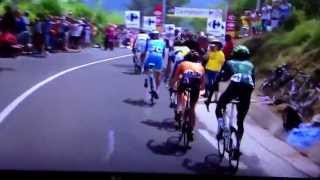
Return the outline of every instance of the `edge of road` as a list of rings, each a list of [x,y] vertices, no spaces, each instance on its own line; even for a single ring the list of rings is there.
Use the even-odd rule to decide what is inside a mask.
[[[284,142],[278,138],[274,136],[274,134],[265,128],[260,124],[254,120],[253,121],[252,115],[248,114],[245,123],[245,133],[262,147],[266,150],[274,155],[279,158],[280,158],[289,164],[294,168],[306,175],[310,177],[320,177],[320,167],[314,162],[310,159],[302,155],[295,149],[288,144]],[[207,112],[206,108],[203,104],[199,104],[199,109],[198,113],[203,113]],[[211,132],[215,132],[216,134],[216,129],[207,126],[206,128]],[[202,115],[200,115],[200,119],[198,114],[199,121],[201,122],[205,121]],[[273,126],[272,130],[275,130],[276,125],[271,125]],[[210,113],[213,113],[211,108]],[[275,118],[271,116],[270,118]],[[245,144],[242,145],[245,146]]]

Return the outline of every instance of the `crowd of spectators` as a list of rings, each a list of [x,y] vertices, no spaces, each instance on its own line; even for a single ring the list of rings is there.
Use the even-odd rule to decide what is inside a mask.
[[[16,9],[12,9],[10,6],[6,6],[4,14],[0,16],[0,57],[14,57],[22,54],[27,55],[34,55],[45,56],[50,53],[61,52],[80,52],[82,48],[91,47],[99,47],[104,46],[104,48],[113,50],[113,46],[119,46],[124,43],[129,44],[130,38],[130,33],[123,27],[119,27],[112,24],[107,25],[103,30],[98,28],[94,22],[90,22],[86,17],[75,17],[72,12],[70,12],[62,16],[54,16],[50,15],[36,14],[36,17],[31,20],[28,12],[22,12]],[[96,42],[98,33],[101,33],[105,43],[100,43]]]
[[[293,11],[293,7],[291,3],[286,0],[274,0],[270,1],[265,1],[261,8],[260,9],[250,10],[246,10],[241,17],[241,24],[240,37],[246,37],[248,36],[260,34],[264,32],[270,32],[276,29],[283,24],[286,19],[291,16]]]

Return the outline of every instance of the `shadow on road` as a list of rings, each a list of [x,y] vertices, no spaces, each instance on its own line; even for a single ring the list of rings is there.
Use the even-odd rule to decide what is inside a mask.
[[[234,175],[236,172],[231,169],[232,168],[222,166],[220,165],[221,161],[221,160],[218,154],[211,154],[206,156],[203,162],[192,162],[192,160],[187,158],[183,160],[183,167],[187,169],[196,173],[205,174],[225,175]]]
[[[167,141],[165,141],[167,142],[157,143],[153,140],[149,140],[147,143],[147,147],[155,154],[171,156],[175,156],[177,157],[185,155],[187,151],[184,147],[179,144],[179,137],[178,137],[172,136],[174,137],[169,137]]]
[[[122,72],[122,74],[129,75],[133,75],[137,76],[142,75],[134,72]]]
[[[196,173],[205,174],[226,175],[228,176],[233,175],[239,174],[244,175],[251,175],[258,174],[262,176],[267,176],[267,175],[264,171],[259,165],[260,161],[257,156],[250,156],[242,155],[240,158],[240,162],[241,162],[246,166],[243,168],[239,167],[238,171],[235,171],[231,168],[230,168],[228,163],[226,159],[220,159],[218,154],[210,154],[205,157],[203,162],[194,162],[190,159],[185,159],[183,162],[183,167],[187,169]]]
[[[14,68],[0,67],[0,72],[6,71],[10,71],[11,72],[16,70]]]
[[[144,99],[135,100],[133,99],[128,98],[128,99],[123,100],[124,103],[129,104],[134,106],[145,107],[152,107],[152,105],[149,105],[151,104],[145,102]]]
[[[176,126],[175,121],[171,118],[168,118],[164,119],[161,123],[160,121],[156,121],[149,119],[146,120],[141,122],[141,123],[149,126],[154,127],[160,130],[165,130],[169,132],[176,132]]]

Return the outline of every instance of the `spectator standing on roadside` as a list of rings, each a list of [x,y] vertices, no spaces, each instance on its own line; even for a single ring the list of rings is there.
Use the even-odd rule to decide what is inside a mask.
[[[91,28],[88,22],[85,24],[84,31],[84,41],[85,47],[89,47],[91,44],[91,39],[92,35]]]
[[[76,49],[78,50],[80,48],[81,34],[83,30],[82,22],[81,20],[77,20],[79,21],[75,21],[72,25],[71,36],[71,47],[72,49]]]
[[[30,26],[31,25],[30,22],[29,17],[29,13],[28,12],[24,12],[22,18],[26,25],[27,26],[27,30],[30,32],[31,31]]]
[[[224,46],[223,50],[225,57],[226,60],[228,60],[232,58],[232,52],[234,48],[234,44],[232,38],[232,36],[228,34],[225,37],[225,42],[226,42]]]
[[[2,18],[0,25],[0,31],[5,32],[15,33],[17,31],[16,28],[16,21],[14,13],[11,7],[9,6],[5,6],[4,8],[5,12]]]
[[[252,32],[249,34],[254,35],[258,34],[257,33],[257,31],[258,17],[257,12],[258,11],[255,10],[251,11],[250,15],[251,29],[250,31]]]
[[[23,45],[23,51],[29,53],[31,50],[31,43],[30,45],[31,38],[31,34],[28,30],[27,25],[28,22],[25,22],[25,20],[22,15],[20,11],[16,10],[18,11],[15,11],[16,21],[16,28],[17,26],[16,32],[17,36],[17,40],[19,44]]]
[[[250,11],[245,11],[245,13],[240,17],[241,21],[241,26],[240,35],[241,37],[245,37],[249,36],[250,26],[250,19],[249,21],[250,17],[247,15],[250,15]]]
[[[281,24],[286,20],[287,20],[288,17],[291,16],[293,7],[291,3],[288,2],[288,0],[282,0],[280,6],[279,6],[281,17]]]
[[[45,55],[45,37],[44,32],[45,24],[44,17],[40,14],[38,14],[35,23],[34,27],[33,40],[33,45],[36,51],[40,54]]]
[[[272,6],[271,6],[266,2],[265,2],[261,10],[262,15],[261,20],[262,18],[262,28],[264,32],[267,32],[268,30],[268,26],[270,26],[271,22],[271,16],[272,10]]]
[[[52,49],[52,39],[50,31],[51,31],[53,23],[52,20],[52,16],[48,16],[45,18],[43,31],[44,37],[45,48],[48,52],[49,51]]]
[[[272,30],[277,29],[279,27],[280,23],[281,14],[279,6],[280,4],[279,5],[279,0],[273,0],[272,9],[271,18],[271,22]]]

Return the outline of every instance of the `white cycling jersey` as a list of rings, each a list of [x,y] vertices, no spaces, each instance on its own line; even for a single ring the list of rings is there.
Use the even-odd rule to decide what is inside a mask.
[[[146,48],[147,42],[149,38],[148,34],[138,34],[135,42],[134,47],[135,48],[137,52],[145,52],[146,50]]]
[[[174,63],[176,63],[182,61],[186,55],[190,52],[190,49],[186,46],[175,46],[173,51],[171,53],[170,51],[170,56],[174,57],[174,61],[173,59]]]

